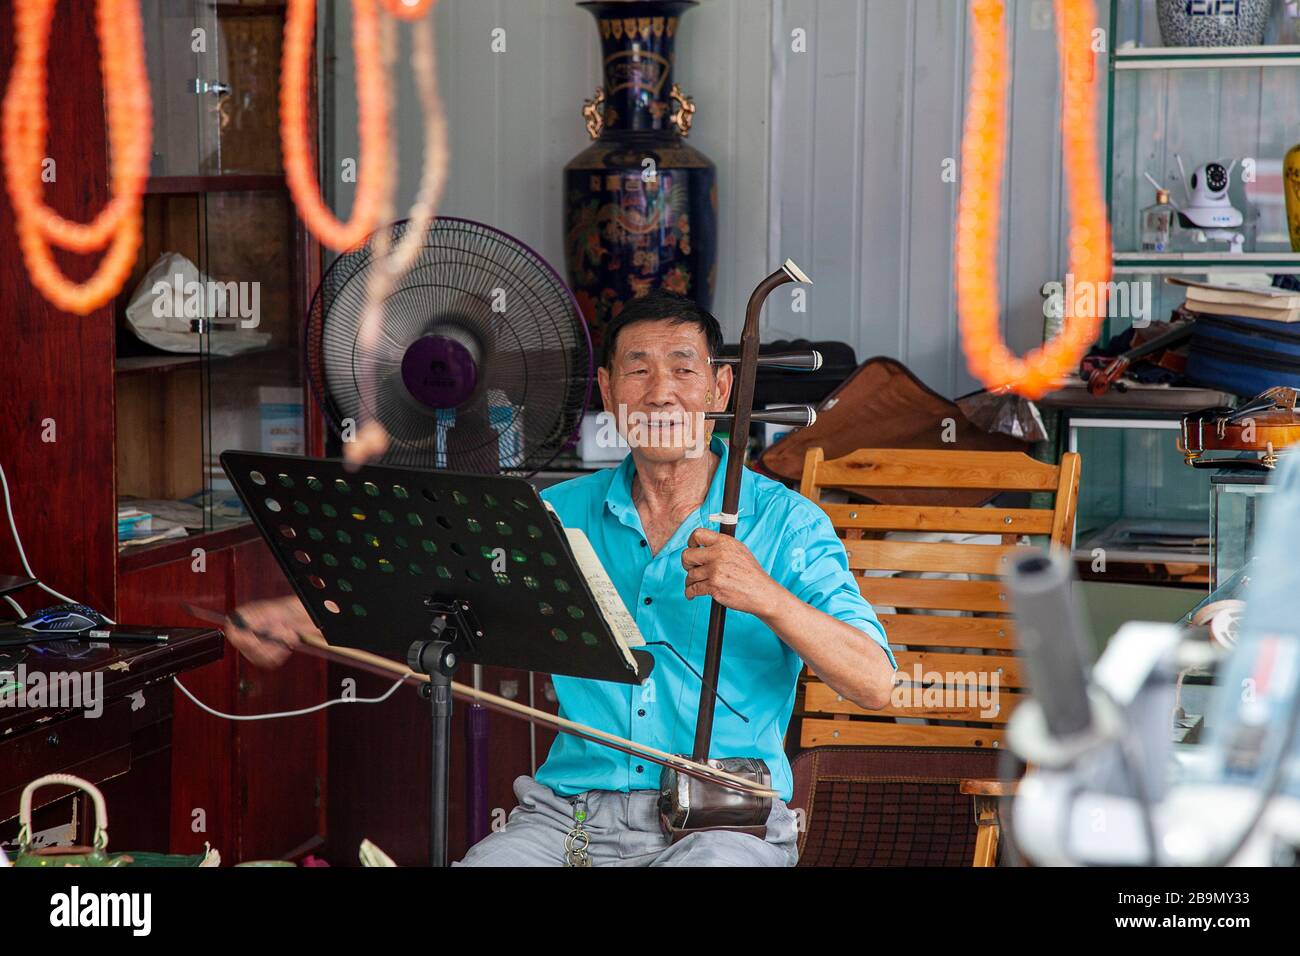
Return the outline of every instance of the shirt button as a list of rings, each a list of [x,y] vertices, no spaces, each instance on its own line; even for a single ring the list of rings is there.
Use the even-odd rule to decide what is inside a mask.
[[[643,765],[637,765],[635,769],[638,774],[643,773],[644,769]]]
[[[644,539],[643,538],[640,542],[640,546],[642,547],[646,547],[648,542]]]
[[[647,712],[643,709],[638,709],[637,713],[638,717],[645,717]]]
[[[648,605],[652,604],[652,598],[650,597],[645,597],[644,600],[644,605]]]

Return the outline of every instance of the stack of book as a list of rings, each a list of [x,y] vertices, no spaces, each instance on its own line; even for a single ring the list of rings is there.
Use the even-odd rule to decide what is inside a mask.
[[[1210,315],[1262,319],[1284,323],[1300,322],[1300,293],[1275,287],[1243,286],[1225,283],[1207,283],[1170,276],[1166,281],[1186,288],[1186,307],[1191,311]]]

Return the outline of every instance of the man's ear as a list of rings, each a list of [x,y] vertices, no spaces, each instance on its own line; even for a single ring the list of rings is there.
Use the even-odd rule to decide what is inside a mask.
[[[606,367],[602,366],[597,369],[597,381],[602,399],[604,411],[613,412],[612,401],[610,391],[610,376]]]
[[[732,364],[725,364],[720,366],[715,366],[715,386],[713,390],[714,401],[712,411],[725,411],[729,404],[729,398],[734,379]]]

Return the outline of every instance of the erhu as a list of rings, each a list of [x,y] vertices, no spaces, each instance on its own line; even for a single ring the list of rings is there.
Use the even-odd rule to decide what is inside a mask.
[[[713,363],[736,362],[733,405],[731,412],[706,413],[706,419],[729,423],[729,442],[722,511],[710,519],[718,521],[720,533],[736,536],[737,512],[751,422],[763,422],[806,427],[816,421],[813,407],[793,404],[753,412],[756,372],[758,365],[792,371],[816,371],[822,363],[820,352],[806,351],[759,357],[759,316],[766,299],[778,286],[791,282],[811,284],[811,279],[789,258],[782,267],[763,280],[752,293],[748,303],[738,359],[715,359]],[[695,777],[690,777],[666,767],[662,776],[659,808],[663,827],[674,842],[690,833],[705,830],[728,830],[766,836],[766,820],[771,810],[771,798]],[[771,773],[764,761],[753,757],[711,758],[710,751],[727,607],[712,600],[692,760],[744,778],[770,790]]]

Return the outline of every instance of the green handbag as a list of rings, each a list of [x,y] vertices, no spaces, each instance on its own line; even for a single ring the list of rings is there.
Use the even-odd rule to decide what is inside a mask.
[[[20,828],[18,836],[19,850],[13,865],[17,867],[121,866],[132,861],[129,857],[121,856],[110,858],[106,851],[108,842],[106,805],[102,793],[93,783],[70,774],[55,773],[43,776],[29,783],[22,793],[20,803]],[[79,788],[91,796],[95,809],[95,828],[91,846],[49,847],[35,849],[31,848],[32,830],[32,802],[35,791],[41,786],[60,784]]]

